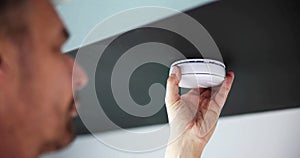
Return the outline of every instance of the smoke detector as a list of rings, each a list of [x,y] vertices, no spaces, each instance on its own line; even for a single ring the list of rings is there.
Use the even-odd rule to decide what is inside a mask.
[[[224,80],[226,75],[225,67],[224,63],[221,62],[216,60],[208,59],[187,59],[183,60],[177,61],[171,65],[170,72],[172,72],[172,67],[176,66],[180,67],[182,76],[181,75],[181,80],[179,84],[179,87],[188,88],[205,88],[217,86],[221,84]]]

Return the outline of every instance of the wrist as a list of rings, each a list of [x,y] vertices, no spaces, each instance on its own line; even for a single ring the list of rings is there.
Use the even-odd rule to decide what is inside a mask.
[[[206,143],[196,138],[184,135],[174,140],[170,140],[166,149],[165,158],[172,158],[183,157],[196,158],[200,158],[206,144]]]

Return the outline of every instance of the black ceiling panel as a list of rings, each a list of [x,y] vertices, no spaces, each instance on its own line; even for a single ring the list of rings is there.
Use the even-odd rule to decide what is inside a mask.
[[[264,0],[260,1],[242,0],[225,0],[188,11],[187,13],[200,22],[210,33],[221,50],[226,65],[236,73],[236,78],[233,89],[230,95],[222,114],[228,115],[279,109],[296,107],[300,107],[300,96],[299,92],[300,86],[300,71],[297,69],[300,68],[300,8],[296,1],[284,1]]]

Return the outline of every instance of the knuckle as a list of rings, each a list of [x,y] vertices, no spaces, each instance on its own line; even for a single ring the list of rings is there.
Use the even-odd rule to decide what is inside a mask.
[[[169,78],[167,80],[168,83],[175,83],[176,81],[176,79],[174,75],[173,75],[169,76]]]

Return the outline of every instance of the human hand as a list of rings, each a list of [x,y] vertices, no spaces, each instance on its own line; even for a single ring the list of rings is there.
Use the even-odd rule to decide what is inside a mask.
[[[233,72],[228,72],[224,81],[220,86],[211,88],[200,88],[192,89],[184,95],[180,96],[179,91],[178,85],[181,79],[181,72],[179,67],[174,67],[168,79],[166,95],[165,99],[169,122],[170,128],[170,136],[169,145],[167,149],[165,157],[176,157],[180,156],[187,157],[200,157],[203,149],[209,140],[214,131],[215,128],[222,109],[224,105],[233,82],[234,76]]]

